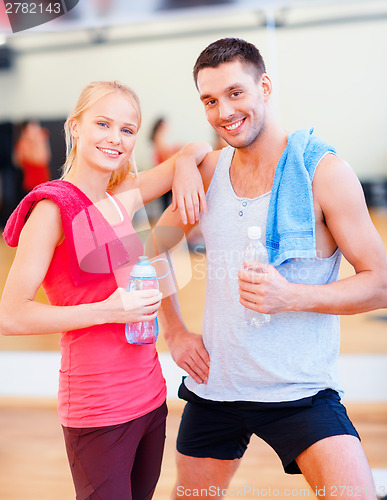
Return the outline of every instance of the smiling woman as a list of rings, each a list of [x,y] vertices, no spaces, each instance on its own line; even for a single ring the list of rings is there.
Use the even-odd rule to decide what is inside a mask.
[[[114,164],[109,167],[112,171],[108,189],[118,184],[120,179],[125,177],[131,167],[137,173],[134,160],[132,155],[137,133],[141,125],[141,111],[138,98],[133,90],[117,82],[92,82],[82,93],[74,110],[69,116],[65,124],[67,151],[67,157],[63,172],[64,179],[72,168],[79,149],[83,146],[81,142],[79,129],[83,126],[85,134],[83,137],[94,144],[89,145],[93,149],[97,148],[108,157],[116,158],[120,157],[119,165]],[[102,157],[97,159],[97,164],[102,161]],[[86,158],[89,156],[86,149]]]
[[[137,498],[148,499],[152,497],[159,476],[165,436],[166,389],[154,343],[140,346],[128,344],[124,333],[126,323],[148,321],[155,318],[161,303],[161,294],[157,289],[129,291],[119,287],[120,280],[128,282],[131,269],[143,251],[142,242],[133,229],[131,217],[139,207],[170,189],[176,172],[183,174],[177,190],[185,208],[197,216],[192,208],[203,195],[200,175],[197,167],[211,147],[201,143],[186,146],[181,152],[145,175],[136,173],[133,152],[142,116],[135,92],[118,82],[93,82],[84,89],[74,110],[66,121],[67,159],[62,179],[41,184],[25,197],[7,222],[3,238],[9,245],[18,247],[0,305],[0,332],[6,335],[48,334],[61,331],[61,367],[59,381],[58,409],[75,487],[78,499],[94,498],[114,500]],[[34,299],[41,284],[51,304],[43,304]]]
[[[133,162],[131,159],[136,140],[137,131],[139,127],[139,122],[135,108],[121,93],[115,92],[102,97],[99,101],[82,113],[80,117],[71,119],[67,121],[76,152],[76,156],[69,171],[62,178],[67,180],[75,179],[83,184],[83,192],[90,190],[90,177],[95,169],[99,169],[101,181],[110,189],[110,181],[113,175],[112,183],[116,182],[116,178],[122,174],[126,176]],[[90,198],[95,197],[97,193],[90,193]],[[106,198],[104,191],[100,190],[101,195]],[[100,200],[94,198],[95,202]]]

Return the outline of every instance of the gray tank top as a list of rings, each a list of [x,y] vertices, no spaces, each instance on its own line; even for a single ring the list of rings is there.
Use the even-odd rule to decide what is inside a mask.
[[[190,376],[185,381],[186,387],[202,398],[219,401],[256,401],[267,402],[290,401],[313,395],[326,388],[331,388],[340,392],[337,377],[337,360],[339,352],[339,316],[307,312],[287,312],[271,315],[271,322],[258,329],[245,325],[243,307],[239,302],[237,275],[242,263],[242,254],[247,242],[247,228],[252,225],[259,225],[265,235],[266,220],[270,197],[270,192],[253,199],[237,197],[230,180],[230,167],[234,151],[233,147],[226,147],[222,152],[207,193],[208,211],[201,216],[200,226],[206,242],[207,274],[206,297],[203,325],[203,339],[211,360],[208,384],[197,384]],[[330,258],[293,259],[277,268],[282,275],[292,282],[307,284],[326,284],[338,279],[341,254],[338,248]]]

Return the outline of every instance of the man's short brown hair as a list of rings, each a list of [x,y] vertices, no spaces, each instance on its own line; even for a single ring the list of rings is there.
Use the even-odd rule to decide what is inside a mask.
[[[265,64],[259,51],[254,45],[239,38],[223,38],[212,43],[202,51],[197,60],[194,67],[193,74],[195,83],[197,86],[197,78],[200,70],[208,67],[215,68],[224,63],[233,62],[234,60],[238,60],[250,67],[255,74],[258,80],[262,74],[266,72]]]

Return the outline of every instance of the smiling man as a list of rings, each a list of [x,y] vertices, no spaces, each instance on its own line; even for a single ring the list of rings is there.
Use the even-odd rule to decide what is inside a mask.
[[[189,373],[179,389],[179,396],[186,401],[177,442],[178,475],[175,498],[187,496],[195,487],[208,497],[216,489],[218,498],[222,497],[248,445],[251,435],[255,434],[271,445],[281,459],[285,472],[291,474],[302,473],[316,493],[331,498],[340,486],[342,497],[375,498],[372,476],[357,433],[340,400],[341,390],[336,373],[339,348],[339,315],[357,313],[387,306],[387,261],[382,242],[370,219],[359,181],[349,166],[335,155],[335,149],[319,139],[308,129],[287,133],[276,120],[270,104],[272,85],[260,53],[254,45],[238,39],[223,39],[213,43],[200,54],[194,69],[194,78],[208,121],[229,146],[206,156],[201,171],[206,191],[208,209],[199,219],[207,250],[207,287],[202,336],[187,331],[178,312],[176,300],[166,299],[163,306],[166,338],[175,362]],[[247,228],[253,225],[262,226],[271,265],[265,274],[241,270],[242,253],[247,241]],[[245,323],[243,307],[271,315],[271,321],[258,329]],[[339,280],[341,254],[353,265],[355,275]],[[180,225],[177,218],[169,209],[159,221],[158,225]]]

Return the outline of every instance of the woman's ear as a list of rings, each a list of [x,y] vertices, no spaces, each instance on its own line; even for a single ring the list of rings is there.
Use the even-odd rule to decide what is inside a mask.
[[[74,119],[70,121],[70,128],[72,136],[75,139],[79,137],[79,133],[78,129],[79,125],[77,120]]]

